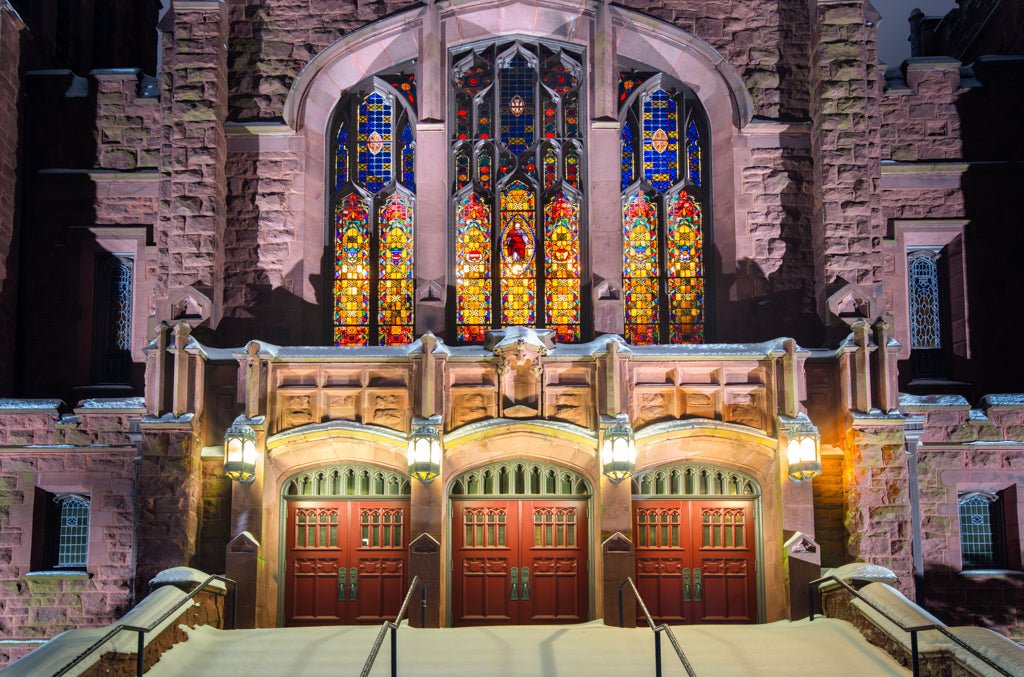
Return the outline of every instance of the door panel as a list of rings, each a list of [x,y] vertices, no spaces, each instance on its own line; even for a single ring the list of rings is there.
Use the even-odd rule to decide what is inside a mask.
[[[407,585],[408,502],[403,501],[288,501],[287,508],[285,575],[285,626],[362,623],[378,623],[397,614]]]
[[[589,615],[588,591],[589,585],[586,562],[587,526],[585,501],[539,501],[523,500],[479,501],[453,500],[453,579],[452,592],[453,624],[458,625],[583,622]]]
[[[650,500],[634,500],[634,533],[637,563],[637,586],[655,622],[680,623],[755,622],[757,617],[753,509],[753,502],[737,500],[710,501],[702,500],[666,499]],[[644,620],[638,608],[638,621]]]

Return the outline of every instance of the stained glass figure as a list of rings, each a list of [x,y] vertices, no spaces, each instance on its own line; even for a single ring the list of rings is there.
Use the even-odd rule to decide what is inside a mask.
[[[700,188],[702,176],[702,167],[701,148],[699,131],[695,122],[691,120],[687,127],[686,138],[688,176],[691,182]]]
[[[413,328],[414,289],[413,266],[413,210],[410,200],[394,192],[379,209],[379,228],[380,232],[378,274],[379,278],[378,293],[379,300],[378,321],[379,345],[404,345],[414,341]]]
[[[938,265],[935,252],[929,251],[922,251],[909,258],[908,265],[911,347],[916,350],[941,348],[941,326]]]
[[[339,126],[336,138],[335,159],[335,190],[340,190],[348,181],[348,133],[343,124]]]
[[[545,274],[545,325],[556,332],[557,340],[561,342],[578,342],[581,336],[580,327],[580,256],[578,204],[563,193],[557,193],[548,202],[544,210]]]
[[[357,180],[369,191],[375,194],[391,182],[393,174],[393,117],[393,104],[389,98],[374,90],[358,107]]]
[[[678,121],[676,113],[676,102],[666,91],[659,89],[644,97],[642,130],[643,136],[643,177],[660,191],[666,191],[677,182],[678,174]]]
[[[483,342],[484,332],[491,327],[491,210],[477,194],[471,193],[459,201],[456,214],[456,313],[457,339],[466,342]]]
[[[514,181],[501,193],[500,202],[501,235],[500,244],[501,282],[501,320],[503,326],[519,325],[534,326],[536,319],[536,210],[534,193],[531,188],[521,181]]]
[[[623,272],[626,340],[635,344],[648,344],[657,343],[659,338],[659,315],[658,300],[659,274],[658,251],[658,212],[653,200],[642,192],[636,192],[624,202],[623,209],[624,265]]]
[[[527,60],[520,54],[516,52],[499,71],[501,136],[502,143],[515,155],[520,155],[533,143],[535,134],[534,105],[536,93],[534,88],[535,76],[534,70]]]
[[[401,153],[402,183],[411,191],[415,191],[415,143],[410,126],[406,124],[401,137]]]
[[[365,204],[355,193],[345,198],[336,210],[334,292],[335,305],[334,316],[334,336],[336,344],[346,346],[367,344],[369,340],[370,256],[370,216]]]
[[[582,54],[570,48],[559,49],[548,45],[511,41],[468,47],[453,55],[455,124],[452,139],[456,257],[456,290],[455,337],[459,342],[482,343],[486,329],[508,325],[552,326],[562,341],[580,341],[579,300],[579,217],[583,145],[580,129],[580,102],[582,98]],[[561,239],[553,245],[548,238],[563,238],[568,231],[576,234],[568,260],[548,269],[552,246],[565,247]],[[549,223],[548,210],[553,209],[561,228]],[[556,207],[552,207],[555,196],[562,196]]]
[[[666,265],[669,335],[670,343],[703,343],[703,298],[704,276],[702,254],[702,234],[701,211],[697,202],[684,190],[668,199],[666,213]]]

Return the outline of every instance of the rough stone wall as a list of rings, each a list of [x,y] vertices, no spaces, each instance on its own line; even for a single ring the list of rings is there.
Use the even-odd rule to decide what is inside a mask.
[[[162,97],[163,135],[160,208],[155,237],[159,255],[159,265],[153,311],[169,291],[194,286],[214,302],[213,314],[218,313],[222,279],[226,184],[224,170],[226,147],[223,125],[227,111],[226,10],[221,3],[199,3],[172,10],[172,29],[164,33],[164,49]]]
[[[302,332],[302,312],[301,285],[310,284],[316,289],[325,288],[321,280],[295,280],[287,262],[302,258],[302,243],[296,232],[300,182],[301,161],[298,152],[282,148],[275,150],[230,152],[227,159],[228,193],[227,201],[228,217],[225,237],[224,298],[224,319],[219,326],[225,341],[238,343],[255,337],[280,344],[309,342],[310,337]],[[259,323],[253,322],[252,308],[261,308]]]
[[[21,84],[19,78],[22,25],[7,1],[3,0],[0,4],[0,393],[9,393],[13,385],[14,325],[14,312],[17,295],[17,280],[18,272],[16,258],[17,240],[15,236],[16,218],[16,198],[18,191],[19,115]]]
[[[0,454],[0,635],[6,639],[50,638],[69,628],[100,626],[114,621],[128,609],[131,601],[131,576],[133,513],[131,494],[134,474],[133,449],[103,451],[80,449],[64,451],[6,451]],[[51,489],[54,482],[61,484],[83,482],[90,487],[90,540],[87,579],[33,578],[24,576],[29,572],[28,553],[32,547],[32,515],[35,486]],[[4,418],[3,423],[27,432],[45,425],[56,439],[60,438],[47,414]],[[26,652],[24,648],[0,651],[0,667]],[[17,440],[18,435],[7,433],[5,445]],[[31,438],[38,441],[42,436],[35,434]]]
[[[808,100],[807,79],[809,28],[806,2],[802,0],[730,0],[694,2],[687,0],[626,0],[621,4],[674,24],[712,45],[741,74],[754,102],[755,115],[775,119],[803,119],[807,117]]]
[[[212,573],[225,572],[225,549],[230,536],[231,500],[232,483],[224,474],[222,459],[202,460],[202,507],[199,543],[195,564],[200,570]]]
[[[192,565],[197,551],[197,542],[202,504],[202,470],[199,441],[190,430],[183,429],[172,432],[152,432],[144,435],[141,446],[137,492],[139,497],[138,508],[136,590],[143,591],[146,585],[159,571],[176,566]]]
[[[140,77],[138,71],[129,73],[99,71],[94,73],[96,92],[96,166],[109,169],[130,170],[158,167],[161,140],[160,109],[159,102],[155,97],[139,96]]]
[[[903,427],[891,426],[854,427],[849,430],[845,454],[843,483],[846,507],[847,552],[851,560],[861,560],[888,568],[899,577],[896,587],[909,597],[913,597],[912,537],[908,485],[908,471],[903,442]]]
[[[230,80],[230,120],[273,120],[281,117],[289,88],[301,69],[321,51],[340,37],[370,22],[417,4],[416,0],[230,0],[229,76]]]
[[[836,567],[846,562],[846,532],[844,526],[845,509],[843,479],[843,457],[836,455],[822,455],[822,474],[813,479],[815,539],[821,549],[821,567]]]
[[[875,24],[879,18],[869,3],[863,0],[818,0],[814,9],[810,83],[811,87],[812,146],[815,162],[814,177],[813,234],[816,280],[815,290],[820,312],[824,313],[824,300],[845,283],[856,283],[870,288],[882,278],[880,250],[884,229],[877,192],[879,179],[879,142],[878,135],[880,80],[877,61]]]
[[[960,120],[956,106],[961,90],[959,61],[940,59],[913,59],[908,62],[905,82],[895,81],[887,83],[887,90],[880,102],[880,128],[881,156],[883,160],[909,161],[950,160],[963,157]]]

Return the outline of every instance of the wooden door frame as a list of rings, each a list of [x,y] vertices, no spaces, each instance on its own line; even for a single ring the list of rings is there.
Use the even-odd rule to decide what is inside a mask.
[[[634,508],[638,502],[651,501],[686,501],[731,500],[750,502],[753,508],[754,532],[754,554],[756,590],[755,600],[757,605],[756,616],[756,624],[766,623],[765,594],[764,574],[765,576],[762,500],[762,493],[755,496],[727,495],[696,495],[692,496],[672,495],[631,495],[630,510],[630,521],[631,541],[633,536],[632,531],[635,526],[634,519]]]
[[[505,501],[568,501],[585,502],[587,513],[587,523],[586,537],[588,542],[586,550],[587,564],[588,608],[585,623],[595,619],[595,573],[594,558],[600,553],[595,553],[595,525],[597,520],[594,516],[594,498],[593,493],[587,496],[572,496],[552,494],[509,494],[490,496],[481,495],[461,496],[451,496],[450,485],[446,495],[445,541],[445,564],[447,575],[447,583],[445,593],[446,606],[445,615],[445,627],[453,627],[454,554],[453,550],[454,540],[454,503],[467,500],[484,501],[488,500]]]

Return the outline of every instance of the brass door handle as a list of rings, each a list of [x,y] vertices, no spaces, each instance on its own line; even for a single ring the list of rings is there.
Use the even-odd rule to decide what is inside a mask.
[[[522,567],[521,578],[521,591],[520,600],[529,600],[530,593],[529,586],[529,567]]]
[[[682,570],[683,586],[683,601],[691,601],[691,594],[690,571],[687,567]]]
[[[510,572],[511,588],[511,594],[510,599],[513,601],[517,601],[519,599],[518,590],[518,577],[519,571],[517,567],[512,567]]]
[[[703,597],[702,582],[702,574],[700,568],[694,568],[694,601],[702,601]]]
[[[353,601],[357,600],[358,596],[358,572],[356,568],[352,568],[350,571],[350,588],[349,599]]]
[[[346,592],[347,582],[347,570],[343,567],[339,567],[337,571],[337,597],[338,601],[345,601],[347,598]]]

